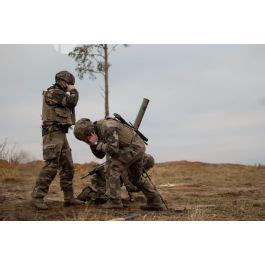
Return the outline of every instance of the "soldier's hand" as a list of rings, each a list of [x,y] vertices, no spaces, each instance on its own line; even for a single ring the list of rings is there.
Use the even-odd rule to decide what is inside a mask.
[[[70,92],[71,90],[75,89],[75,86],[71,84],[66,84],[67,88],[67,91]]]
[[[89,144],[94,145],[98,142],[98,138],[97,134],[93,133],[89,136],[88,137]]]

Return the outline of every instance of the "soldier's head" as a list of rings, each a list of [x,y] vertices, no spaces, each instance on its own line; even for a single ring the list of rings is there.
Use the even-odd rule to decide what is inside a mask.
[[[67,88],[67,85],[74,85],[75,83],[75,79],[74,75],[67,71],[62,71],[58,72],[55,76],[55,80],[57,84],[58,84],[63,88]]]
[[[144,157],[143,162],[143,166],[146,171],[147,171],[152,168],[154,167],[155,161],[153,156],[149,154],[145,154]]]
[[[83,118],[79,120],[75,123],[74,132],[75,137],[78,139],[78,140],[86,142],[88,144],[90,144],[90,136],[91,138],[94,133],[95,135],[95,130],[94,125],[90,119],[86,118]]]

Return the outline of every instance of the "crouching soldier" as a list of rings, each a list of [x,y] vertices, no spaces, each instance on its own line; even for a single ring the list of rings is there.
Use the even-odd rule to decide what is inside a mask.
[[[89,144],[93,152],[98,158],[103,158],[105,154],[109,155],[109,159],[105,163],[104,173],[106,177],[106,195],[108,199],[102,208],[124,208],[121,199],[121,178],[125,183],[127,179],[138,189],[143,192],[147,200],[147,204],[141,208],[147,210],[165,210],[166,208],[162,200],[160,195],[149,179],[142,176],[144,158],[145,154],[145,146],[144,142],[136,133],[133,129],[115,119],[109,118],[97,121],[93,123],[88,119],[84,118],[78,121],[77,120],[74,130],[74,134],[76,138]]]
[[[71,152],[71,150],[66,137],[69,127],[75,123],[75,113],[74,109],[78,101],[78,92],[74,87],[75,80],[74,76],[70,73],[66,71],[62,71],[56,74],[55,79],[56,83],[45,91],[43,93],[43,100],[42,119],[43,123],[42,127],[43,145],[43,157],[45,164],[41,170],[37,179],[32,195],[32,203],[36,208],[44,210],[48,208],[46,203],[44,202],[44,198],[47,194],[51,183],[59,169],[60,181],[60,186],[64,193],[64,202],[65,206],[83,204],[83,202],[75,198],[73,194],[73,188],[72,181],[74,174],[74,167]]]
[[[86,201],[92,201],[96,204],[101,204],[106,202],[107,198],[105,194],[106,192],[106,178],[104,172],[104,164],[99,164],[91,171],[92,173],[90,178],[91,180],[91,184],[92,186],[89,185],[85,187],[82,191],[77,197],[79,200]],[[134,171],[128,171],[129,176],[128,180],[123,181],[122,177],[121,179],[121,187],[123,183],[130,197],[130,202],[133,198],[132,199],[132,194],[133,192],[137,192],[141,191],[130,182],[130,179],[132,179],[134,175]],[[146,172],[152,168],[153,168],[155,162],[154,161],[154,157],[149,154],[144,154],[143,161],[143,170]],[[103,157],[101,156],[96,152],[95,151],[92,146],[91,150],[95,155],[98,158],[102,158],[106,155],[103,152]]]

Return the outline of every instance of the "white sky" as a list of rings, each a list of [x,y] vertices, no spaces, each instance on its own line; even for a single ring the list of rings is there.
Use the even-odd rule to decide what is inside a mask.
[[[111,55],[110,82],[110,111],[119,113],[129,120],[133,122],[135,118],[143,97],[150,98],[150,103],[141,127],[143,133],[148,136],[150,143],[146,150],[153,154],[157,161],[187,160],[192,161],[243,163],[247,164],[264,163],[264,153],[265,145],[264,138],[265,122],[264,117],[265,107],[264,100],[265,96],[264,89],[265,45],[132,45],[125,49],[122,45]],[[54,73],[64,69],[74,72],[75,64],[73,59],[64,54],[57,53],[58,45],[0,45],[0,74],[2,82],[0,116],[1,127],[0,140],[7,138],[9,143],[17,142],[21,148],[27,150],[37,159],[41,159],[41,137],[40,132],[41,92],[54,82]],[[93,120],[102,118],[104,114],[102,92],[103,84],[100,78],[94,82],[88,79],[76,81],[80,94],[80,100],[76,109],[77,118],[88,117]],[[75,162],[85,162],[95,159],[86,145],[74,139],[70,130],[69,137]],[[62,45],[62,52],[67,53],[75,45]]]

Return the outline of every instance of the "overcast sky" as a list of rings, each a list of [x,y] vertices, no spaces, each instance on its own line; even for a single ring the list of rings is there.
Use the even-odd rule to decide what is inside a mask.
[[[110,113],[117,112],[130,121],[134,121],[143,97],[149,98],[150,102],[140,130],[149,138],[148,152],[152,153],[158,162],[180,160],[199,161],[219,163],[223,162],[248,164],[265,163],[264,151],[265,147],[264,135],[265,129],[265,45],[132,45],[127,48],[121,46],[111,55],[110,82]],[[73,59],[56,51],[55,46],[51,45],[0,45],[0,72],[1,86],[0,109],[0,142],[7,138],[9,144],[18,143],[21,148],[31,153],[35,159],[42,159],[41,138],[41,113],[42,91],[54,83],[54,74],[61,70],[67,70],[75,73],[75,64]],[[104,101],[102,95],[103,84],[101,79],[94,81],[87,79],[77,81],[76,85],[80,93],[80,99],[76,109],[77,118],[87,117],[93,120],[104,118]],[[95,159],[86,145],[76,140],[71,130],[68,137],[73,153],[74,162],[87,162]],[[65,46],[61,49],[65,52],[73,46]]]

